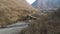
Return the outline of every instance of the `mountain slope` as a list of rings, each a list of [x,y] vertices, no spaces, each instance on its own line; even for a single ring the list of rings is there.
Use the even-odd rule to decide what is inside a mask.
[[[60,0],[36,0],[32,5],[33,7],[44,10],[57,8],[60,6]]]
[[[26,17],[33,14],[39,13],[38,10],[29,5],[26,1],[27,0],[0,0],[0,25],[1,27],[5,27],[6,25],[14,23],[19,20],[19,21],[23,21],[24,19],[28,19]]]

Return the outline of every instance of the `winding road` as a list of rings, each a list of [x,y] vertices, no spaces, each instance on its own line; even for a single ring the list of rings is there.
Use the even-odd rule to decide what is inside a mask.
[[[8,25],[7,28],[0,29],[0,34],[18,34],[23,28],[27,28],[28,27],[28,23],[23,22],[19,22],[11,25]]]

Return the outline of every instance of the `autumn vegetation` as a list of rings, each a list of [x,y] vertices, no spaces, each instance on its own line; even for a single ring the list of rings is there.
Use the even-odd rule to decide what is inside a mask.
[[[3,27],[6,27],[7,25],[16,23],[17,21],[25,21],[31,24],[30,24],[28,28],[24,29],[22,31],[20,31],[20,34],[60,34],[60,9],[54,10],[53,11],[47,13],[44,10],[43,13],[41,11],[39,12],[40,11],[32,7],[32,6],[31,6],[26,2],[26,0],[0,0],[0,25],[2,29]],[[30,19],[27,19],[27,16],[28,16],[28,18],[30,18]],[[27,20],[26,19],[27,19]]]
[[[48,14],[44,12],[41,14],[40,12],[40,16],[37,17],[41,17],[39,18],[41,19],[33,20],[30,22],[30,26],[22,32],[24,33],[22,34],[60,34],[60,9],[59,8],[56,10],[54,10],[50,12],[48,12]]]
[[[12,24],[18,21],[23,21],[23,20],[28,18],[25,17],[30,16],[31,16],[31,15],[39,13],[38,10],[29,5],[26,1],[27,0],[0,0],[0,24],[1,28],[4,27],[5,27],[10,24]]]

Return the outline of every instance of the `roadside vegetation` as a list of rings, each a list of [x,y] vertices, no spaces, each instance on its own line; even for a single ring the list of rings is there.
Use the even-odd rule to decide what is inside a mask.
[[[41,19],[33,20],[30,22],[30,26],[26,29],[25,29],[23,33],[26,34],[60,34],[60,9],[56,9],[58,10],[54,10],[48,13],[48,14],[45,13],[41,14],[40,12],[41,15],[37,17],[41,17],[39,18]]]

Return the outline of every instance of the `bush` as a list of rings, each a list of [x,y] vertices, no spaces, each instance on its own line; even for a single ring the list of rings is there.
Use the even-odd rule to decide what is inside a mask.
[[[38,16],[40,17],[40,19],[34,20],[33,19],[31,23],[30,21],[30,25],[26,30],[25,28],[25,33],[23,34],[59,34],[60,32],[60,9],[56,9],[58,10],[55,10],[46,15],[47,16],[42,15]],[[41,14],[41,13],[40,12],[40,14]]]

